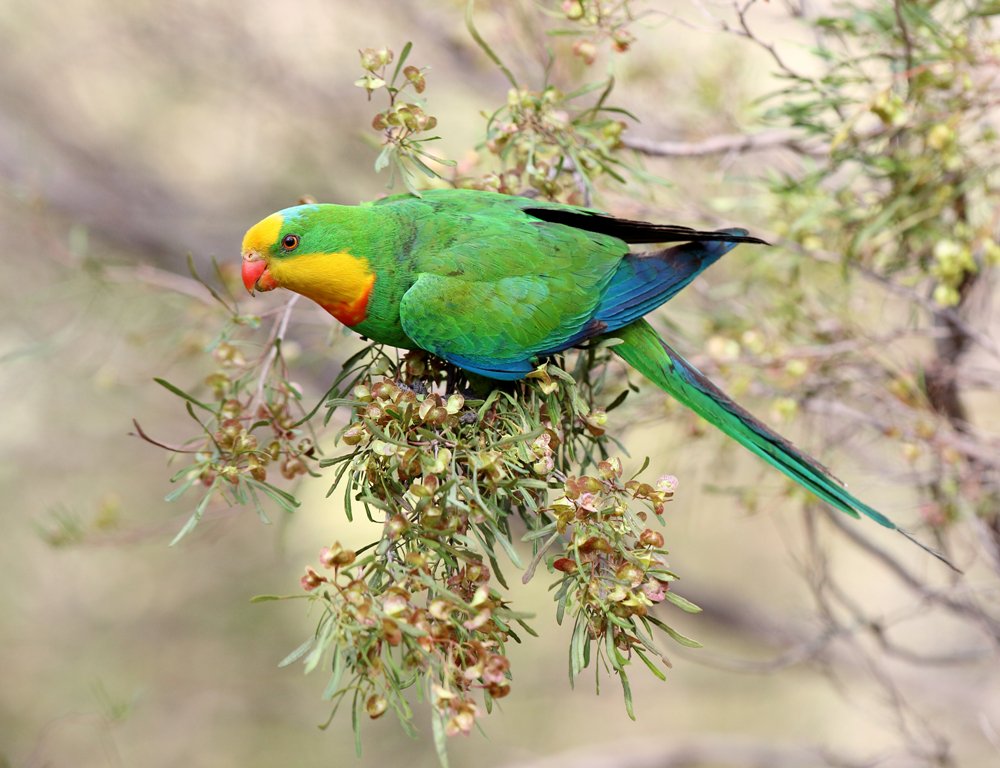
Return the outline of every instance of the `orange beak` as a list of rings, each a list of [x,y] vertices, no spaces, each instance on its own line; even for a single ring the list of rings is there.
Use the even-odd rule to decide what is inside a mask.
[[[279,286],[268,270],[266,261],[256,252],[249,251],[243,253],[242,274],[242,280],[247,291],[252,295],[255,290],[264,292],[272,290]]]

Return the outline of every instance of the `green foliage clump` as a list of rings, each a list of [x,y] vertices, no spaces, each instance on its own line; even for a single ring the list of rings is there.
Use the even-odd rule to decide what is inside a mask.
[[[863,266],[907,279],[933,281],[933,301],[944,307],[959,305],[974,275],[985,265],[1000,262],[1000,246],[996,241],[997,128],[986,117],[995,101],[994,76],[997,46],[993,31],[976,4],[944,0],[930,3],[901,2],[872,4],[870,8],[848,6],[816,21],[823,74],[813,77],[786,70],[789,85],[775,94],[769,116],[802,129],[826,149],[811,172],[786,176],[775,184],[788,236],[808,249],[822,248]]]
[[[166,445],[148,436],[134,420],[137,436],[188,462],[170,478],[177,486],[165,499],[175,501],[196,488],[203,492],[194,512],[172,541],[175,545],[200,522],[213,499],[232,507],[252,504],[262,521],[270,522],[262,501],[269,500],[288,513],[300,506],[294,495],[270,482],[275,468],[286,481],[311,473],[318,458],[316,439],[298,386],[290,381],[287,363],[281,349],[281,331],[286,325],[295,300],[286,305],[259,359],[247,360],[242,349],[259,330],[261,318],[240,313],[234,299],[217,291],[199,276],[191,264],[192,275],[206,287],[225,312],[226,321],[207,349],[218,367],[201,382],[211,396],[195,396],[164,379],[156,378],[156,382],[183,400],[188,415],[198,426],[197,435],[179,446]]]
[[[567,95],[550,84],[539,91],[513,86],[508,93],[507,103],[495,112],[488,121],[485,148],[498,159],[500,169],[474,181],[470,186],[512,194],[530,189],[550,199],[578,199],[581,184],[587,195],[591,194],[595,179],[604,174],[624,184],[622,160],[616,155],[626,123],[618,117],[622,110],[604,105],[613,85],[612,81],[593,84],[603,89],[593,105],[578,107],[573,102],[598,88],[587,86]]]
[[[650,517],[660,520],[677,482],[669,475],[652,484],[622,477],[621,461],[607,455],[606,413],[595,406],[607,360],[603,351],[581,353],[574,376],[553,365],[544,365],[509,391],[495,388],[484,397],[446,387],[461,375],[421,353],[409,353],[397,367],[372,347],[348,365],[328,403],[328,420],[336,409],[350,408],[350,421],[339,431],[339,441],[352,448],[350,453],[319,461],[322,468],[337,467],[331,492],[342,487],[348,516],[360,507],[383,528],[379,539],[356,553],[336,543],[320,551],[318,567],[307,567],[301,586],[324,609],[315,635],[286,661],[304,657],[307,670],[327,662],[332,673],[325,694],[337,704],[350,699],[355,724],[363,713],[375,719],[391,708],[409,731],[413,714],[405,692],[414,687],[432,706],[436,736],[470,732],[482,710],[510,692],[513,678],[506,646],[534,632],[514,608],[502,562],[506,560],[529,581],[542,564],[551,579],[559,622],[569,613],[574,626],[570,652],[571,677],[593,663],[613,671],[623,684],[630,715],[632,707],[626,668],[635,656],[662,679],[655,657],[670,665],[652,638],[658,629],[685,645],[697,645],[649,613],[649,608],[666,600],[690,612],[698,609],[669,589],[676,576],[667,568],[663,534],[649,527]],[[531,559],[522,560],[520,541],[530,542]],[[388,368],[385,375],[373,374],[373,366]]]
[[[408,42],[403,49],[390,76],[388,68],[396,58],[394,52],[387,48],[365,48],[359,52],[363,75],[354,84],[366,91],[370,100],[374,92],[381,91],[387,95],[388,106],[373,117],[372,128],[382,134],[382,148],[375,162],[376,171],[391,168],[390,186],[397,173],[410,192],[417,193],[413,171],[418,170],[430,178],[436,178],[438,174],[427,163],[454,165],[451,161],[434,156],[423,147],[426,142],[436,141],[440,137],[425,135],[437,126],[437,118],[427,113],[419,97],[426,89],[426,70],[406,64],[412,45]]]
[[[398,172],[410,193],[419,194],[416,181],[422,173],[428,184],[446,184],[517,194],[538,195],[549,199],[588,204],[595,192],[595,182],[604,176],[624,185],[627,175],[644,179],[644,173],[621,158],[622,136],[634,115],[607,102],[615,86],[613,77],[585,81],[567,93],[549,81],[548,73],[539,87],[525,87],[475,28],[472,1],[467,4],[466,25],[471,38],[499,69],[511,86],[505,103],[488,115],[484,140],[478,149],[486,152],[471,165],[432,155],[422,145],[440,137],[423,135],[437,126],[436,118],[427,114],[425,104],[399,100],[407,87],[422,95],[426,85],[425,70],[403,65],[413,48],[409,42],[403,48],[392,76],[387,76],[389,64],[396,58],[391,49],[365,49],[360,52],[364,75],[355,83],[371,94],[384,89],[389,106],[375,115],[371,126],[382,134],[381,150],[375,162],[376,172],[391,167],[390,187]],[[561,3],[559,17],[573,23],[572,27],[550,29],[548,35],[576,37],[571,51],[588,65],[593,63],[600,46],[606,44],[616,52],[626,52],[634,38],[628,28],[637,18],[628,0],[573,0]],[[471,172],[482,160],[487,167],[479,175]]]

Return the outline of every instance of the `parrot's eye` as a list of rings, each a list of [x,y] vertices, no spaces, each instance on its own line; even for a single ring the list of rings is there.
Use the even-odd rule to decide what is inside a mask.
[[[284,251],[291,251],[298,247],[300,240],[300,236],[293,234],[289,234],[282,237],[281,244]]]

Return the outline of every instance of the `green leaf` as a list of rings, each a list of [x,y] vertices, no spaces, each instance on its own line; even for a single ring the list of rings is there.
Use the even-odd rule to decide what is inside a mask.
[[[288,666],[304,656],[312,647],[315,641],[315,638],[310,638],[289,654],[279,662],[278,667],[281,668]]]
[[[402,69],[404,64],[412,49],[412,42],[407,40],[400,54],[390,82],[394,86],[398,77],[398,76]]]
[[[501,448],[520,443],[529,442],[540,436],[546,429],[544,425],[541,425],[529,432],[515,435],[510,435],[500,440],[495,444],[494,448]]]
[[[376,159],[374,165],[374,170],[377,174],[389,166],[389,165],[395,150],[395,145],[391,144],[386,144]]]
[[[185,524],[169,544],[169,546],[174,546],[189,533],[193,530],[201,519],[214,492],[219,481],[216,479],[207,491],[205,495]]]
[[[641,660],[656,677],[662,681],[666,681],[666,673],[651,661],[639,647],[634,646],[632,650],[638,655]]]
[[[187,491],[199,478],[199,474],[195,471],[191,470],[189,475],[185,482],[166,495],[163,499],[167,502],[173,502]]]
[[[570,672],[571,682],[586,667],[585,658],[585,648],[589,643],[589,631],[587,621],[579,614],[576,621],[571,639],[570,654]]]
[[[559,583],[559,588],[556,594],[555,598],[557,602],[557,611],[556,616],[557,624],[561,625],[563,621],[568,601],[568,592],[570,585],[570,577],[565,577]]]
[[[484,416],[500,395],[500,390],[495,389],[490,392],[487,398],[480,407],[477,412],[477,421],[482,421]]]
[[[676,642],[681,645],[692,648],[699,648],[703,647],[701,643],[683,635],[662,621],[651,616],[645,617],[652,623],[671,637]]]
[[[355,753],[359,759],[362,754],[362,748],[360,722],[360,715],[363,704],[360,689],[355,689],[354,699],[352,706],[352,726],[354,734]]]
[[[290,513],[294,512],[301,504],[293,495],[266,482],[248,478],[246,480],[247,484],[254,488],[258,489],[270,498],[283,509]]]
[[[211,413],[215,414],[215,409],[203,403],[184,391],[162,378],[155,377],[154,381],[172,393],[205,410]]]
[[[203,286],[217,302],[221,304],[229,314],[235,317],[237,313],[235,309],[205,280],[200,275],[197,271],[194,259],[193,253],[188,252],[186,256],[188,269],[193,278]],[[226,285],[223,277],[217,260],[213,257],[212,261],[215,272],[222,285]]]
[[[310,596],[305,594],[281,595],[264,594],[251,597],[249,601],[251,603],[258,603],[274,601],[309,599]]]
[[[410,154],[407,159],[427,176],[432,179],[437,179],[442,177],[438,173],[428,166],[415,154]]]
[[[635,721],[636,717],[634,711],[632,693],[628,678],[624,668],[619,668],[618,673],[622,687],[626,711],[631,720]]]
[[[472,38],[507,78],[510,83],[515,89],[520,88],[514,76],[497,55],[481,36],[475,26],[473,20],[474,0],[468,0],[466,7],[466,11],[465,18],[467,30]]]
[[[686,612],[691,613],[699,613],[703,610],[700,607],[677,594],[669,590],[665,593],[666,599]]]
[[[537,638],[541,636],[527,624],[524,620],[520,618],[516,618],[515,621],[519,625],[530,635]]]
[[[444,715],[435,708],[432,713],[432,730],[434,743],[437,756],[442,768],[448,768],[449,764],[447,754],[447,738],[445,726]]]
[[[497,528],[493,528],[492,531],[496,540],[501,546],[512,563],[519,569],[523,570],[524,566],[521,560],[507,534]]]
[[[324,691],[323,696],[324,700],[332,700],[334,696],[339,689],[345,666],[344,654],[339,648],[335,648],[333,654],[331,676]]]

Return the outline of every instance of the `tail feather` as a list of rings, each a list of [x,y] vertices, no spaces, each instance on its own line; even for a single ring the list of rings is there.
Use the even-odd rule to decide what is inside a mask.
[[[765,425],[732,400],[660,338],[646,321],[638,320],[614,333],[623,342],[611,348],[615,353],[666,392],[749,450],[835,508],[855,518],[865,515],[888,529],[896,530],[957,571],[942,554],[922,544],[884,515],[855,497],[823,466]]]

